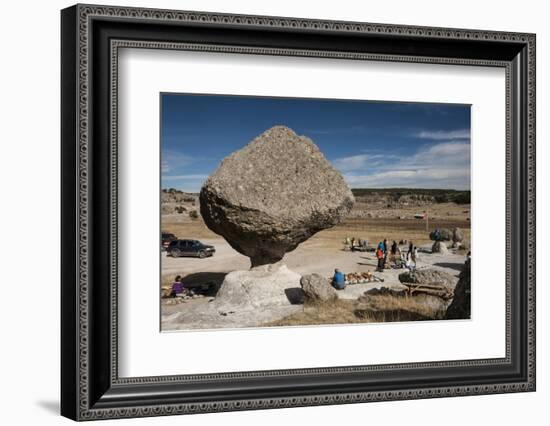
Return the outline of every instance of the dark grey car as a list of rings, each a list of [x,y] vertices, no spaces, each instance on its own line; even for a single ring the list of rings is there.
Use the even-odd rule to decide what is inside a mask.
[[[207,245],[197,240],[183,240],[179,239],[171,242],[167,248],[167,255],[174,257],[196,257],[203,258],[213,256],[215,252],[215,248],[211,245]]]

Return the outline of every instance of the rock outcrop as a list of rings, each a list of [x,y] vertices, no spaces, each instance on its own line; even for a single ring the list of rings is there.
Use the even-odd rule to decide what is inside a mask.
[[[305,297],[305,301],[311,303],[326,303],[337,299],[338,297],[337,291],[331,286],[328,279],[318,274],[303,275],[300,282]]]
[[[354,203],[354,198],[343,177],[326,159],[319,149],[309,138],[297,135],[288,127],[276,126],[261,134],[240,150],[235,152],[224,159],[217,170],[207,179],[200,192],[200,212],[207,226],[214,232],[224,237],[234,249],[250,258],[252,267],[274,263],[282,259],[285,253],[293,250],[301,243],[319,231],[336,225],[347,215]]]
[[[447,310],[445,318],[448,319],[469,319],[471,315],[471,269],[470,265],[471,261],[469,258],[465,263],[459,276],[459,280],[454,291],[454,297],[450,305]]]
[[[456,281],[456,278],[446,272],[435,269],[422,269],[411,272],[406,272],[399,274],[398,278],[401,283],[407,283],[424,285],[435,284],[442,284],[446,286],[453,287]]]

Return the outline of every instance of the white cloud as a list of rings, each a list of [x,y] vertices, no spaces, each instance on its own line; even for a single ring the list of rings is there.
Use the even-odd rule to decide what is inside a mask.
[[[354,187],[401,187],[463,189],[470,189],[470,144],[466,142],[456,142],[445,142],[421,147],[414,154],[398,156],[391,154],[385,155],[380,153],[372,162],[373,156],[361,155],[341,158],[333,161],[334,166],[342,172],[349,186]]]
[[[421,148],[412,156],[403,158],[400,162],[401,165],[413,168],[431,169],[436,168],[453,169],[460,168],[458,169],[470,168],[470,144],[463,142],[444,142],[434,145]]]
[[[162,173],[167,173],[171,171],[176,171],[182,167],[192,164],[195,159],[188,155],[176,151],[166,150],[161,151],[162,158],[161,163],[161,169]]]
[[[339,170],[343,172],[359,170],[363,170],[368,167],[379,166],[383,164],[386,161],[392,158],[399,158],[392,155],[378,154],[360,154],[352,156],[343,157],[333,160],[333,165]]]
[[[164,175],[162,176],[162,180],[206,180],[207,176],[209,175],[199,174],[191,174],[187,175]]]
[[[469,189],[469,184],[470,174],[469,170],[422,169],[420,170],[395,170],[365,175],[355,175],[345,174],[344,177],[350,187],[371,187],[375,188],[396,187],[423,188],[454,189]]]
[[[463,140],[465,139],[470,140],[470,133],[469,129],[459,129],[461,130],[441,131],[443,130],[437,131],[422,131],[416,134],[415,136],[421,139],[436,140],[456,140],[458,139]]]
[[[333,161],[334,165],[337,169],[343,171],[348,171],[361,169],[365,167],[369,160],[370,156],[366,154],[362,154],[358,155],[339,158]]]

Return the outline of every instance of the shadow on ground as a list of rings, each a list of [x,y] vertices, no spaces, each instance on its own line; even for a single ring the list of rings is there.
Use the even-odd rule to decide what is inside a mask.
[[[452,263],[442,262],[438,262],[440,263],[435,263],[432,265],[436,266],[453,269],[458,271],[462,271],[463,267],[463,264],[457,263]]]
[[[295,287],[293,288],[289,288],[285,289],[285,294],[288,299],[292,305],[294,305],[303,304],[305,298],[304,293],[301,287]]]
[[[190,288],[199,288],[203,286],[208,286],[209,290],[208,291],[208,296],[215,296],[224,280],[227,273],[223,272],[196,272],[188,275],[184,277],[182,281],[185,287]]]

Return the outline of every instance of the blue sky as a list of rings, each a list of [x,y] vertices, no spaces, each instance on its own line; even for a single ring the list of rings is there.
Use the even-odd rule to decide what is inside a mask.
[[[174,188],[197,193],[208,175],[214,172],[223,158],[248,144],[253,138],[275,125],[286,125],[300,135],[308,136],[317,144],[326,157],[344,176],[351,188],[381,188],[392,187],[470,189],[470,105],[414,103],[251,97],[207,95],[161,94],[161,188]]]

